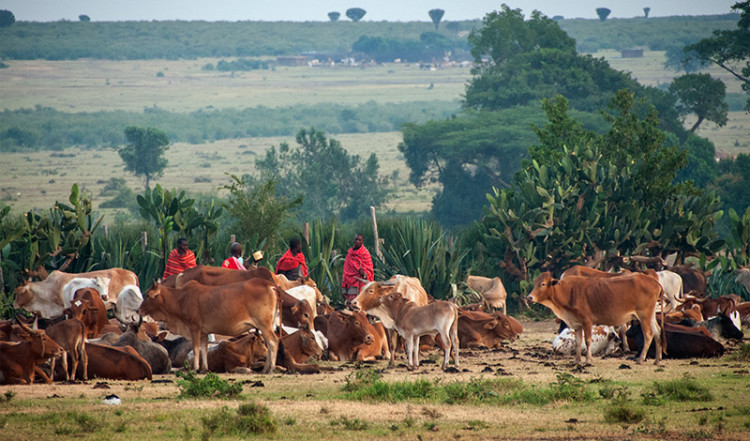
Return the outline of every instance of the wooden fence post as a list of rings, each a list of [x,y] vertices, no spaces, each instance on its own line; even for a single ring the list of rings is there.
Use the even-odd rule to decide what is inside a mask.
[[[375,252],[379,259],[383,261],[383,256],[380,247],[380,241],[378,233],[377,223],[376,218],[375,207],[370,205],[370,212],[372,220],[373,226],[374,240]]]
[[[142,231],[141,238],[141,242],[142,252],[145,253],[147,246],[148,241],[147,237],[147,233],[146,231]]]
[[[307,222],[305,222],[303,226],[303,234],[306,244],[309,246],[309,223]]]

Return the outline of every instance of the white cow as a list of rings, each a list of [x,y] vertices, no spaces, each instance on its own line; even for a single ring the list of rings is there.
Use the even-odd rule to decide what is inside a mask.
[[[592,326],[592,355],[608,355],[613,353],[618,350],[620,342],[616,329],[611,326]],[[564,328],[554,339],[552,343],[554,353],[562,355],[572,355],[576,353],[577,346],[575,336],[575,331],[571,328]],[[586,350],[586,343],[582,341],[582,350]]]
[[[659,282],[664,292],[665,300],[669,304],[665,306],[665,313],[676,310],[677,306],[682,303],[683,297],[683,284],[682,277],[678,274],[668,270],[664,270],[657,272]],[[661,308],[660,303],[657,307],[657,311]]]

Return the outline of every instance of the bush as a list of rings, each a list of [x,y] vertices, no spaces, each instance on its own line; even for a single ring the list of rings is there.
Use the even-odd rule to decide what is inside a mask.
[[[204,429],[202,439],[208,439],[213,438],[217,435],[230,436],[244,436],[250,434],[267,434],[276,433],[277,425],[272,415],[267,407],[256,403],[241,404],[237,410],[236,414],[231,412],[225,407],[218,411],[202,419]]]
[[[648,404],[658,403],[660,398],[664,400],[681,401],[712,401],[713,397],[709,389],[698,384],[695,380],[686,377],[682,379],[654,383],[654,390],[653,394],[644,396],[644,402]]]
[[[181,391],[178,397],[181,398],[225,398],[223,399],[236,398],[242,391],[242,385],[236,383],[230,385],[227,381],[220,378],[217,374],[209,372],[202,378],[197,377],[195,372],[191,371],[184,373],[178,371],[176,374],[178,378],[176,381]]]

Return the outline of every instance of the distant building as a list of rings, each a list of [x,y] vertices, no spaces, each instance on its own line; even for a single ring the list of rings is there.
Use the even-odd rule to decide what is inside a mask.
[[[625,49],[621,51],[621,57],[624,58],[638,58],[643,57],[643,49],[641,48],[634,48],[632,49]]]
[[[278,56],[276,61],[278,66],[304,66],[308,65],[310,59],[306,56]]]

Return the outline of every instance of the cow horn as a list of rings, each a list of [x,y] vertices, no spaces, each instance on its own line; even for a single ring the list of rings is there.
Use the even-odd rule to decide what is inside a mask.
[[[359,277],[355,277],[355,279],[361,282],[366,284],[369,283],[370,283],[370,281]]]
[[[395,286],[396,284],[396,282],[384,281],[386,282],[378,282],[379,285],[384,286]]]
[[[353,316],[353,312],[348,310],[341,310],[337,312],[341,312],[339,313],[349,316]]]
[[[32,335],[37,333],[38,332],[30,328],[22,321],[17,318],[16,321],[22,329]]]

